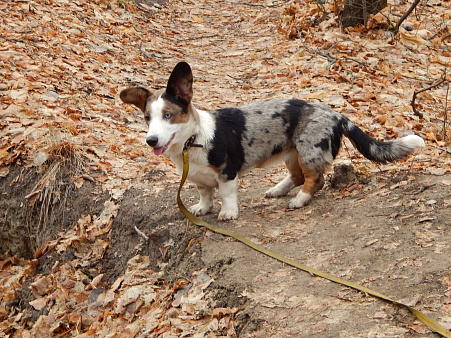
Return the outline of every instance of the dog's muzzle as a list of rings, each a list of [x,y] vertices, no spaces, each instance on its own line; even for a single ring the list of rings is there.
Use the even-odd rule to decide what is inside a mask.
[[[146,142],[149,146],[154,147],[157,145],[158,141],[158,137],[156,136],[150,136],[146,138]]]
[[[170,139],[165,145],[161,146],[157,146],[158,142],[159,144],[159,140],[158,136],[154,135],[152,136],[148,136],[146,139],[146,143],[153,148],[154,154],[158,156],[165,152],[170,146],[175,136],[175,132]]]

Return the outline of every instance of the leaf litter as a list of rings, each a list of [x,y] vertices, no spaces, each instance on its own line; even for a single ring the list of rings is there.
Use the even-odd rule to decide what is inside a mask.
[[[1,282],[0,327],[4,335],[28,337],[51,334],[59,336],[267,336],[321,335],[326,336],[433,336],[425,327],[397,308],[279,265],[220,237],[187,228],[174,207],[177,178],[167,157],[156,157],[143,143],[146,127],[138,110],[122,105],[117,95],[125,86],[140,85],[152,88],[163,87],[174,64],[185,59],[194,67],[196,107],[210,109],[277,97],[293,97],[322,102],[345,114],[373,136],[382,140],[405,136],[413,131],[424,138],[428,148],[397,164],[375,165],[360,157],[349,142],[345,143],[335,165],[352,165],[354,174],[335,172],[335,177],[346,175],[334,188],[326,187],[305,211],[284,210],[284,200],[268,202],[260,197],[263,191],[286,174],[283,168],[251,172],[241,182],[243,212],[239,221],[229,223],[253,239],[287,256],[368,285],[401,299],[415,296],[415,304],[451,329],[449,248],[450,202],[450,134],[447,88],[443,85],[418,95],[417,104],[425,119],[416,117],[410,105],[413,92],[437,82],[450,65],[448,28],[440,30],[450,17],[445,5],[435,1],[408,19],[409,32],[403,26],[395,39],[386,38],[388,20],[395,22],[409,4],[393,4],[369,20],[369,30],[361,27],[339,30],[336,3],[324,3],[325,15],[315,2],[279,2],[177,1],[163,4],[75,0],[9,1],[1,3],[0,50],[0,176],[12,190],[17,187],[22,176],[15,176],[14,166],[42,169],[41,180],[26,189],[26,203],[41,206],[43,227],[46,213],[61,200],[61,178],[54,171],[63,166],[77,192],[90,183],[111,197],[97,213],[86,213],[58,236],[39,243],[31,260],[14,255],[14,247],[1,253]],[[117,240],[114,227],[121,219],[121,210],[130,196],[136,198],[136,210],[142,202],[159,228],[171,227],[170,237],[158,244],[158,263],[143,254],[147,241],[142,235],[128,253],[108,258]],[[104,260],[126,260],[121,272],[112,277]],[[152,240],[156,227],[142,223],[131,224]],[[199,262],[171,272],[177,258],[181,264]],[[43,257],[56,257],[47,268],[43,268]],[[192,185],[184,196],[194,196]],[[156,198],[162,202],[151,210]]]

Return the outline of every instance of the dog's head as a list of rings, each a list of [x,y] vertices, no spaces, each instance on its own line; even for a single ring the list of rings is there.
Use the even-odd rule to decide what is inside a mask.
[[[145,119],[149,127],[146,139],[147,144],[153,148],[156,155],[160,155],[175,144],[183,144],[191,135],[191,131],[186,124],[190,122],[193,118],[194,109],[191,105],[191,101],[193,94],[192,84],[193,82],[193,76],[190,66],[185,62],[180,62],[175,67],[170,76],[165,90],[159,91],[153,93],[142,87],[134,87],[123,90],[120,94],[121,100],[125,103],[131,103],[143,111]]]

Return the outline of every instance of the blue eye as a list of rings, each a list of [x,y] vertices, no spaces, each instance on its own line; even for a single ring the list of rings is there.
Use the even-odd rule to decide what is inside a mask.
[[[165,120],[166,119],[169,119],[173,116],[171,114],[167,113],[164,115]]]

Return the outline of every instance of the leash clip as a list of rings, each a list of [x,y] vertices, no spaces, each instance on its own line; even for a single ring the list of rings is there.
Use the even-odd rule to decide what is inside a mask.
[[[203,146],[204,145],[194,143],[195,139],[196,139],[196,135],[194,134],[185,142],[183,150],[184,151],[189,150],[187,149],[191,147],[195,147],[202,148]]]

